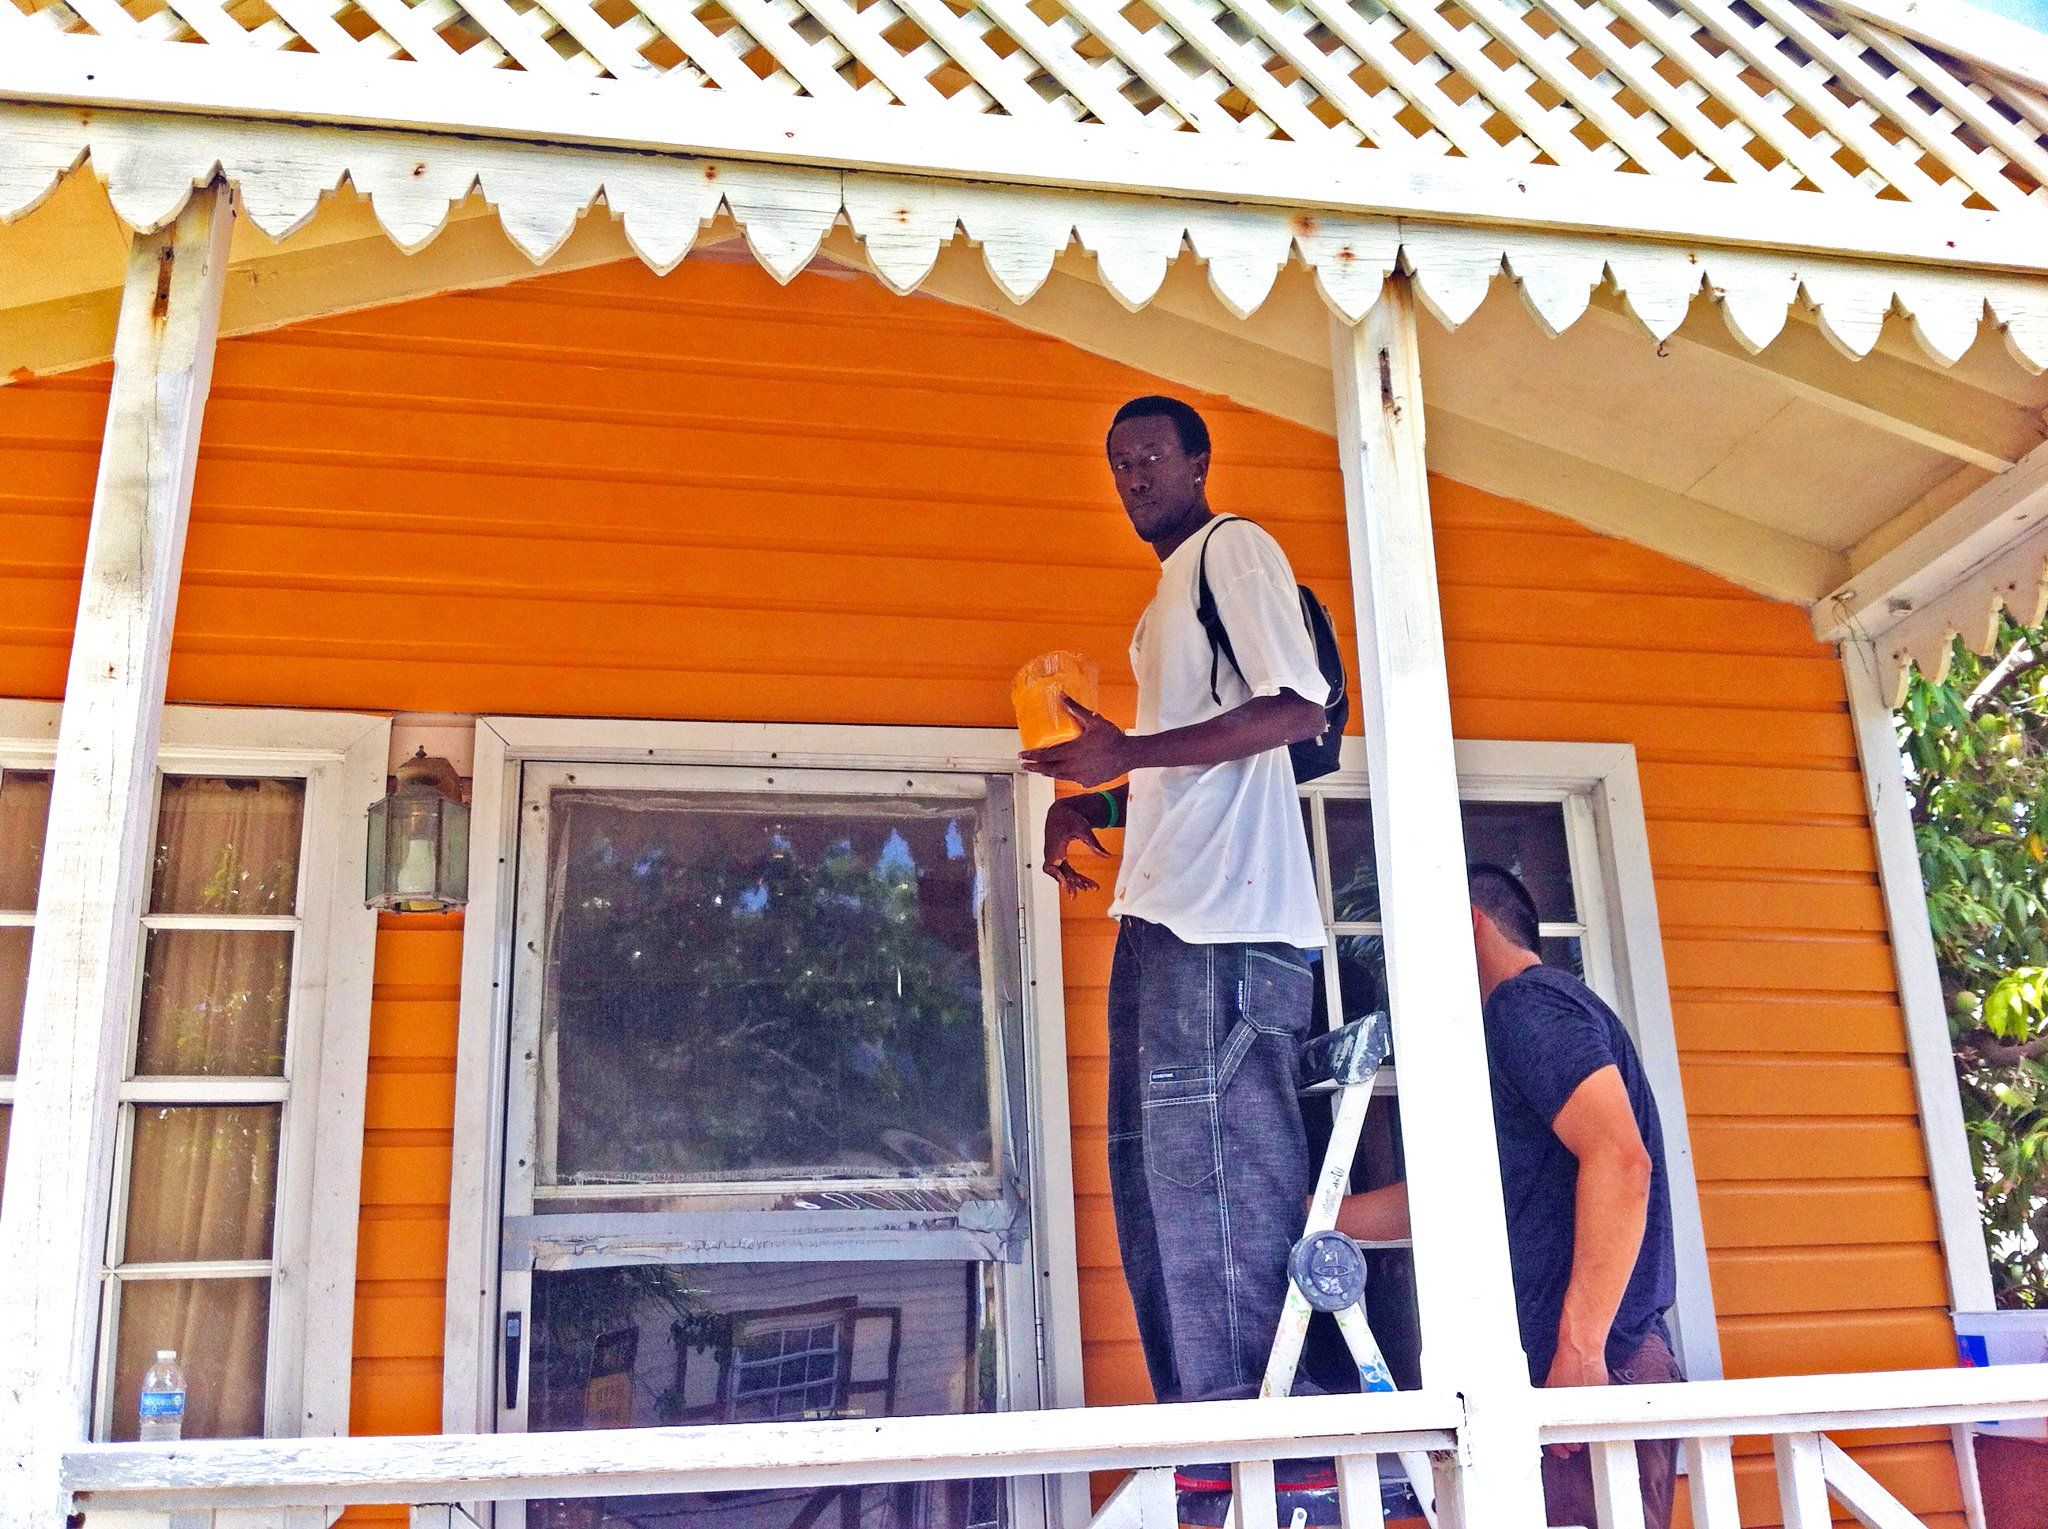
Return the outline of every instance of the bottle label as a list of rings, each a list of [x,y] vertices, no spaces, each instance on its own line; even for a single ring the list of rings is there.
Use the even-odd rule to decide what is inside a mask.
[[[140,1416],[146,1418],[180,1416],[184,1413],[186,1395],[183,1390],[173,1391],[143,1391],[140,1398]]]

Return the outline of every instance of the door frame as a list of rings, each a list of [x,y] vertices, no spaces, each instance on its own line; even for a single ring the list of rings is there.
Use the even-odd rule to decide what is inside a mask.
[[[1010,776],[1022,823],[1039,821],[1054,795],[1050,780],[1018,770],[1014,731],[994,729],[483,717],[477,719],[471,805],[470,900],[466,911],[459,1010],[443,1360],[443,1430],[478,1434],[494,1429],[499,1248],[521,770],[529,763],[618,763],[943,771]],[[1033,1164],[1043,1394],[1048,1408],[1083,1405],[1081,1333],[1058,888],[1038,871],[1037,836],[1022,833],[1015,848],[1020,866],[1024,1019],[1030,1075],[1025,1127],[1035,1133]],[[1089,1514],[1086,1476],[1062,1477],[1049,1493],[1055,1523],[1084,1524]]]

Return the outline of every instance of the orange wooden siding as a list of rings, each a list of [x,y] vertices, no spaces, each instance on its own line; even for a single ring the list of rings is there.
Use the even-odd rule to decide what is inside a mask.
[[[1148,378],[992,319],[822,273],[780,289],[750,266],[701,260],[662,280],[628,265],[352,315],[222,345],[207,425],[170,681],[175,701],[414,711],[1008,726],[1007,680],[1021,659],[1054,645],[1088,649],[1102,666],[1106,709],[1128,719],[1133,697],[1123,646],[1156,572],[1118,513],[1099,456],[1107,414]],[[1555,517],[1439,479],[1434,483],[1456,728],[1466,738],[1631,741],[1639,756],[1727,1369],[1734,1375],[1953,1363],[1932,1205],[1840,671],[1798,611]],[[362,1432],[439,1426],[439,1330],[459,923],[387,919],[378,950],[354,1407]],[[0,694],[53,697],[60,691],[106,387],[94,372],[0,391]],[[1103,1157],[1104,992],[1111,932],[1099,897],[1070,905],[1066,939],[1088,1395],[1099,1403],[1146,1396],[1110,1227]],[[1270,526],[1349,632],[1345,538],[1331,441],[1216,401],[1217,500]],[[1872,1455],[1874,1467],[1938,1520],[1958,1503],[1946,1450],[1925,1436]],[[1766,1470],[1752,1461],[1744,1492],[1768,1522]]]

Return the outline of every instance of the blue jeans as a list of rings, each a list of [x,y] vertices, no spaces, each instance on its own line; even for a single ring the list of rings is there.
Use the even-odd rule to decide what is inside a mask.
[[[1188,944],[1160,925],[1125,916],[1120,925],[1110,982],[1108,1156],[1119,1246],[1155,1396],[1162,1402],[1252,1396],[1258,1392],[1286,1293],[1288,1253],[1302,1231],[1313,1171],[1298,1098],[1299,1049],[1311,1023],[1314,972],[1302,952],[1286,944]]]

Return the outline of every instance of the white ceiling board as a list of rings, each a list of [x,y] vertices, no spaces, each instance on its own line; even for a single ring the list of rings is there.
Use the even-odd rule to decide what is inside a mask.
[[[1769,380],[1695,348],[1668,347],[1662,356],[1649,336],[1585,322],[1554,339],[1544,335],[1511,290],[1498,282],[1486,303],[1454,333],[1426,324],[1421,338],[1425,392],[1450,398],[1461,412],[1674,493],[1684,493],[1777,414],[1789,395]]]
[[[1951,458],[1800,399],[1792,399],[1708,473],[1687,488],[1691,496],[1838,551],[1844,551],[1908,508],[1955,472],[1957,463]]]

